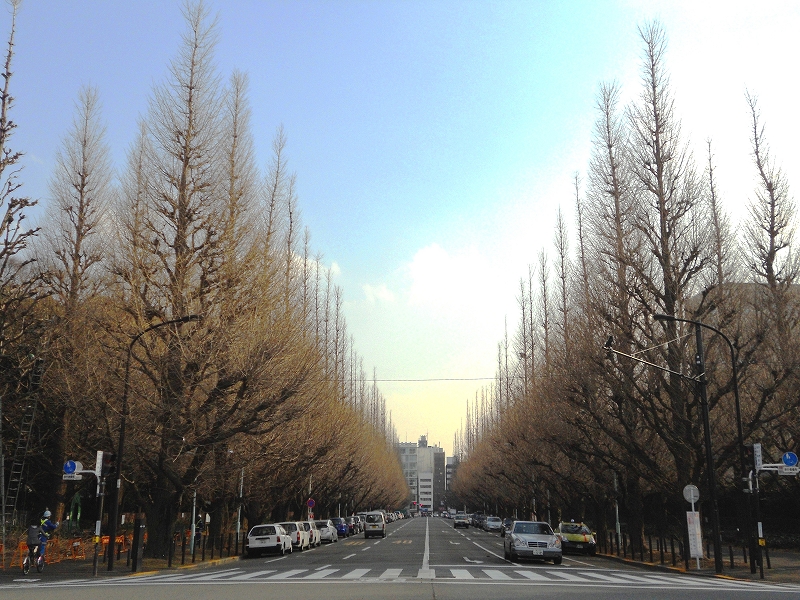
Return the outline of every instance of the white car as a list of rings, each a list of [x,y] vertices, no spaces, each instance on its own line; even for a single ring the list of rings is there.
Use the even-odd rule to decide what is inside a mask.
[[[315,523],[320,533],[320,540],[330,542],[338,542],[338,533],[336,527],[331,520],[317,520]]]
[[[366,513],[365,518],[366,522],[365,524],[364,535],[365,539],[374,536],[385,538],[386,536],[386,521],[382,512],[378,511],[375,511]]]
[[[302,525],[308,533],[309,537],[309,543],[310,547],[317,547],[321,545],[321,541],[320,532],[316,525],[315,521],[302,521]]]
[[[287,532],[291,540],[292,546],[300,551],[311,547],[309,534],[301,522],[282,522],[284,523],[279,523]]]
[[[248,534],[247,541],[246,556],[251,557],[260,555],[266,552],[274,551],[283,556],[286,552],[292,553],[292,542],[290,537],[285,530],[280,524],[261,524],[253,527]]]

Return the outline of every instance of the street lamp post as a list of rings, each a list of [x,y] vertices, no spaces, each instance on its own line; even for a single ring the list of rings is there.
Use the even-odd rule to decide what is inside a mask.
[[[119,494],[121,483],[121,472],[125,441],[126,422],[129,408],[128,404],[130,365],[133,346],[143,335],[155,329],[173,324],[178,324],[200,320],[203,316],[194,314],[179,318],[161,322],[146,328],[140,332],[131,340],[127,352],[123,387],[122,406],[120,421],[120,430],[118,448],[116,460],[117,468],[117,483],[111,487],[109,510],[109,539],[107,565],[107,570],[112,572],[114,563],[114,553],[117,527]]]
[[[716,491],[716,483],[710,435],[709,416],[709,410],[707,398],[707,380],[706,380],[701,328],[706,328],[720,335],[726,342],[730,348],[737,427],[741,476],[744,478],[746,468],[743,433],[738,385],[738,375],[733,344],[728,337],[717,328],[695,320],[683,319],[663,314],[654,314],[653,319],[660,321],[668,321],[689,323],[694,325],[696,334],[698,375],[697,380],[703,412],[703,421],[711,501],[713,510],[712,528],[714,537],[715,563],[716,573],[722,573],[722,562],[720,537],[719,514]],[[748,536],[751,541],[750,545],[752,554],[752,529],[749,525],[749,505],[748,507]]]

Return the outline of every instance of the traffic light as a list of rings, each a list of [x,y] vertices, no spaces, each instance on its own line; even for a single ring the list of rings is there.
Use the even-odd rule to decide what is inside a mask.
[[[104,452],[102,459],[102,466],[101,473],[102,477],[111,478],[115,478],[117,473],[117,469],[116,454],[111,452]]]

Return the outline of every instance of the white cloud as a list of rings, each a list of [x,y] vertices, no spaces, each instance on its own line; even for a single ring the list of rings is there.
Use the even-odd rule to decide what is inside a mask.
[[[395,300],[395,295],[384,283],[377,286],[373,286],[369,284],[364,284],[362,288],[368,303],[371,304],[375,304],[379,302],[384,303],[393,303]]]
[[[497,295],[496,275],[488,258],[473,247],[451,253],[435,242],[417,251],[410,263],[405,264],[404,271],[409,280],[408,301],[411,306],[421,309],[450,314],[474,314],[493,305]]]

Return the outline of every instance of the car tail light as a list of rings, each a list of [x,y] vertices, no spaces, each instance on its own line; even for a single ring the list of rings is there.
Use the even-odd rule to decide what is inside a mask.
[[[278,542],[282,541],[281,540],[280,536],[277,536],[276,541]]]

